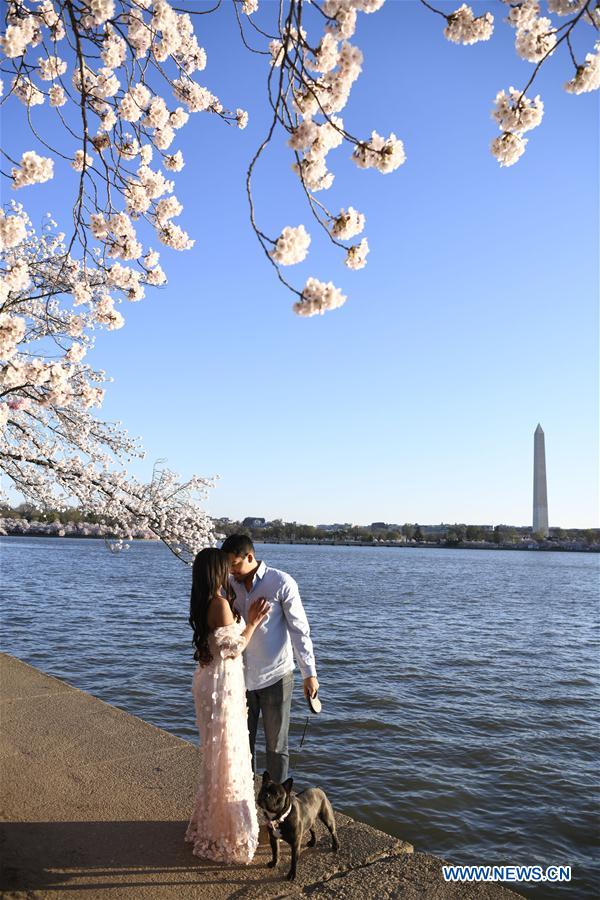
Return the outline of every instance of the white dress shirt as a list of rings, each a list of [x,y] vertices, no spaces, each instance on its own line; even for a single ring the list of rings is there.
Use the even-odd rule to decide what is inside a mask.
[[[256,629],[244,653],[246,690],[259,690],[275,683],[294,669],[294,655],[304,678],[316,675],[315,661],[309,626],[296,581],[288,574],[261,562],[254,576],[250,591],[246,590],[245,583],[236,581],[232,576],[230,582],[236,596],[235,606],[244,619],[248,622],[248,611],[253,601],[264,596],[271,606],[267,616]]]

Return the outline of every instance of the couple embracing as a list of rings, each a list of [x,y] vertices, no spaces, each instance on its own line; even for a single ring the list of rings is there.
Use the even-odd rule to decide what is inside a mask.
[[[194,560],[189,622],[193,629],[194,657],[198,662],[192,687],[202,748],[201,772],[194,810],[185,835],[198,857],[229,863],[250,863],[258,845],[258,824],[254,792],[255,742],[261,712],[265,737],[267,769],[275,782],[284,782],[289,772],[288,736],[293,685],[294,655],[303,676],[305,697],[315,697],[319,688],[309,627],[296,582],[291,576],[256,560],[254,546],[246,535],[232,535],[225,540],[220,550],[211,548],[200,551]]]

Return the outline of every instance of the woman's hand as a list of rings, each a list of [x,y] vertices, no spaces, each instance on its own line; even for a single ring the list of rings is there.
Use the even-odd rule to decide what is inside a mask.
[[[272,605],[263,597],[253,601],[248,612],[248,623],[256,628],[264,620],[270,611]]]

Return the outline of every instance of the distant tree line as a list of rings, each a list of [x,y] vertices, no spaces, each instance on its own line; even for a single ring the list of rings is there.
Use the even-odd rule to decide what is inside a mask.
[[[0,504],[0,517],[4,518],[21,519],[33,522],[72,524],[78,524],[82,523],[111,525],[113,521],[104,517],[91,514],[83,514],[77,507],[71,507],[61,510],[42,510],[29,503],[22,503],[16,507],[12,507],[6,504]]]
[[[217,518],[214,523],[216,531],[221,534],[246,533],[254,540],[268,542],[298,542],[311,541],[371,543],[409,543],[456,547],[466,544],[485,543],[500,545],[512,545],[533,541],[550,545],[554,543],[575,543],[587,546],[600,546],[600,529],[573,529],[551,528],[548,537],[534,533],[530,527],[502,525],[491,527],[462,524],[431,526],[421,526],[417,523],[408,523],[381,527],[352,525],[331,530],[294,522],[287,522],[277,519],[258,527],[249,527],[246,523]],[[101,516],[83,514],[76,506],[58,510],[42,510],[26,502],[14,507],[0,503],[0,518],[11,519],[22,519],[30,523],[59,523],[65,525],[101,525],[110,530],[111,520]]]
[[[218,531],[227,535],[234,533],[246,533],[254,540],[267,542],[272,541],[309,541],[313,540],[337,542],[405,542],[455,546],[467,543],[517,544],[523,541],[570,542],[584,543],[589,546],[600,544],[600,529],[573,529],[551,528],[548,537],[533,533],[531,528],[502,525],[497,525],[492,528],[475,525],[458,524],[441,526],[437,529],[415,523],[407,523],[397,528],[376,528],[365,526],[352,526],[331,531],[309,525],[274,520],[261,527],[250,527],[242,523],[218,519],[215,523]]]

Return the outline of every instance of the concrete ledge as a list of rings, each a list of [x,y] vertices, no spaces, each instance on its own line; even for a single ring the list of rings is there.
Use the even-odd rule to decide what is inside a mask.
[[[413,854],[411,845],[336,812],[341,846],[339,854],[332,854],[326,830],[319,831],[317,846],[302,853],[295,885],[285,881],[290,849],[282,843],[282,863],[275,873],[265,867],[271,855],[265,836],[251,866],[225,866],[198,860],[182,840],[194,796],[199,751],[195,746],[41,672],[7,654],[0,654],[1,702],[1,853],[3,865],[0,886],[6,898],[92,900],[96,898],[165,900],[298,897],[303,896],[351,898],[489,898],[503,900],[519,895],[495,885],[446,885],[441,878],[441,860],[427,854]]]

